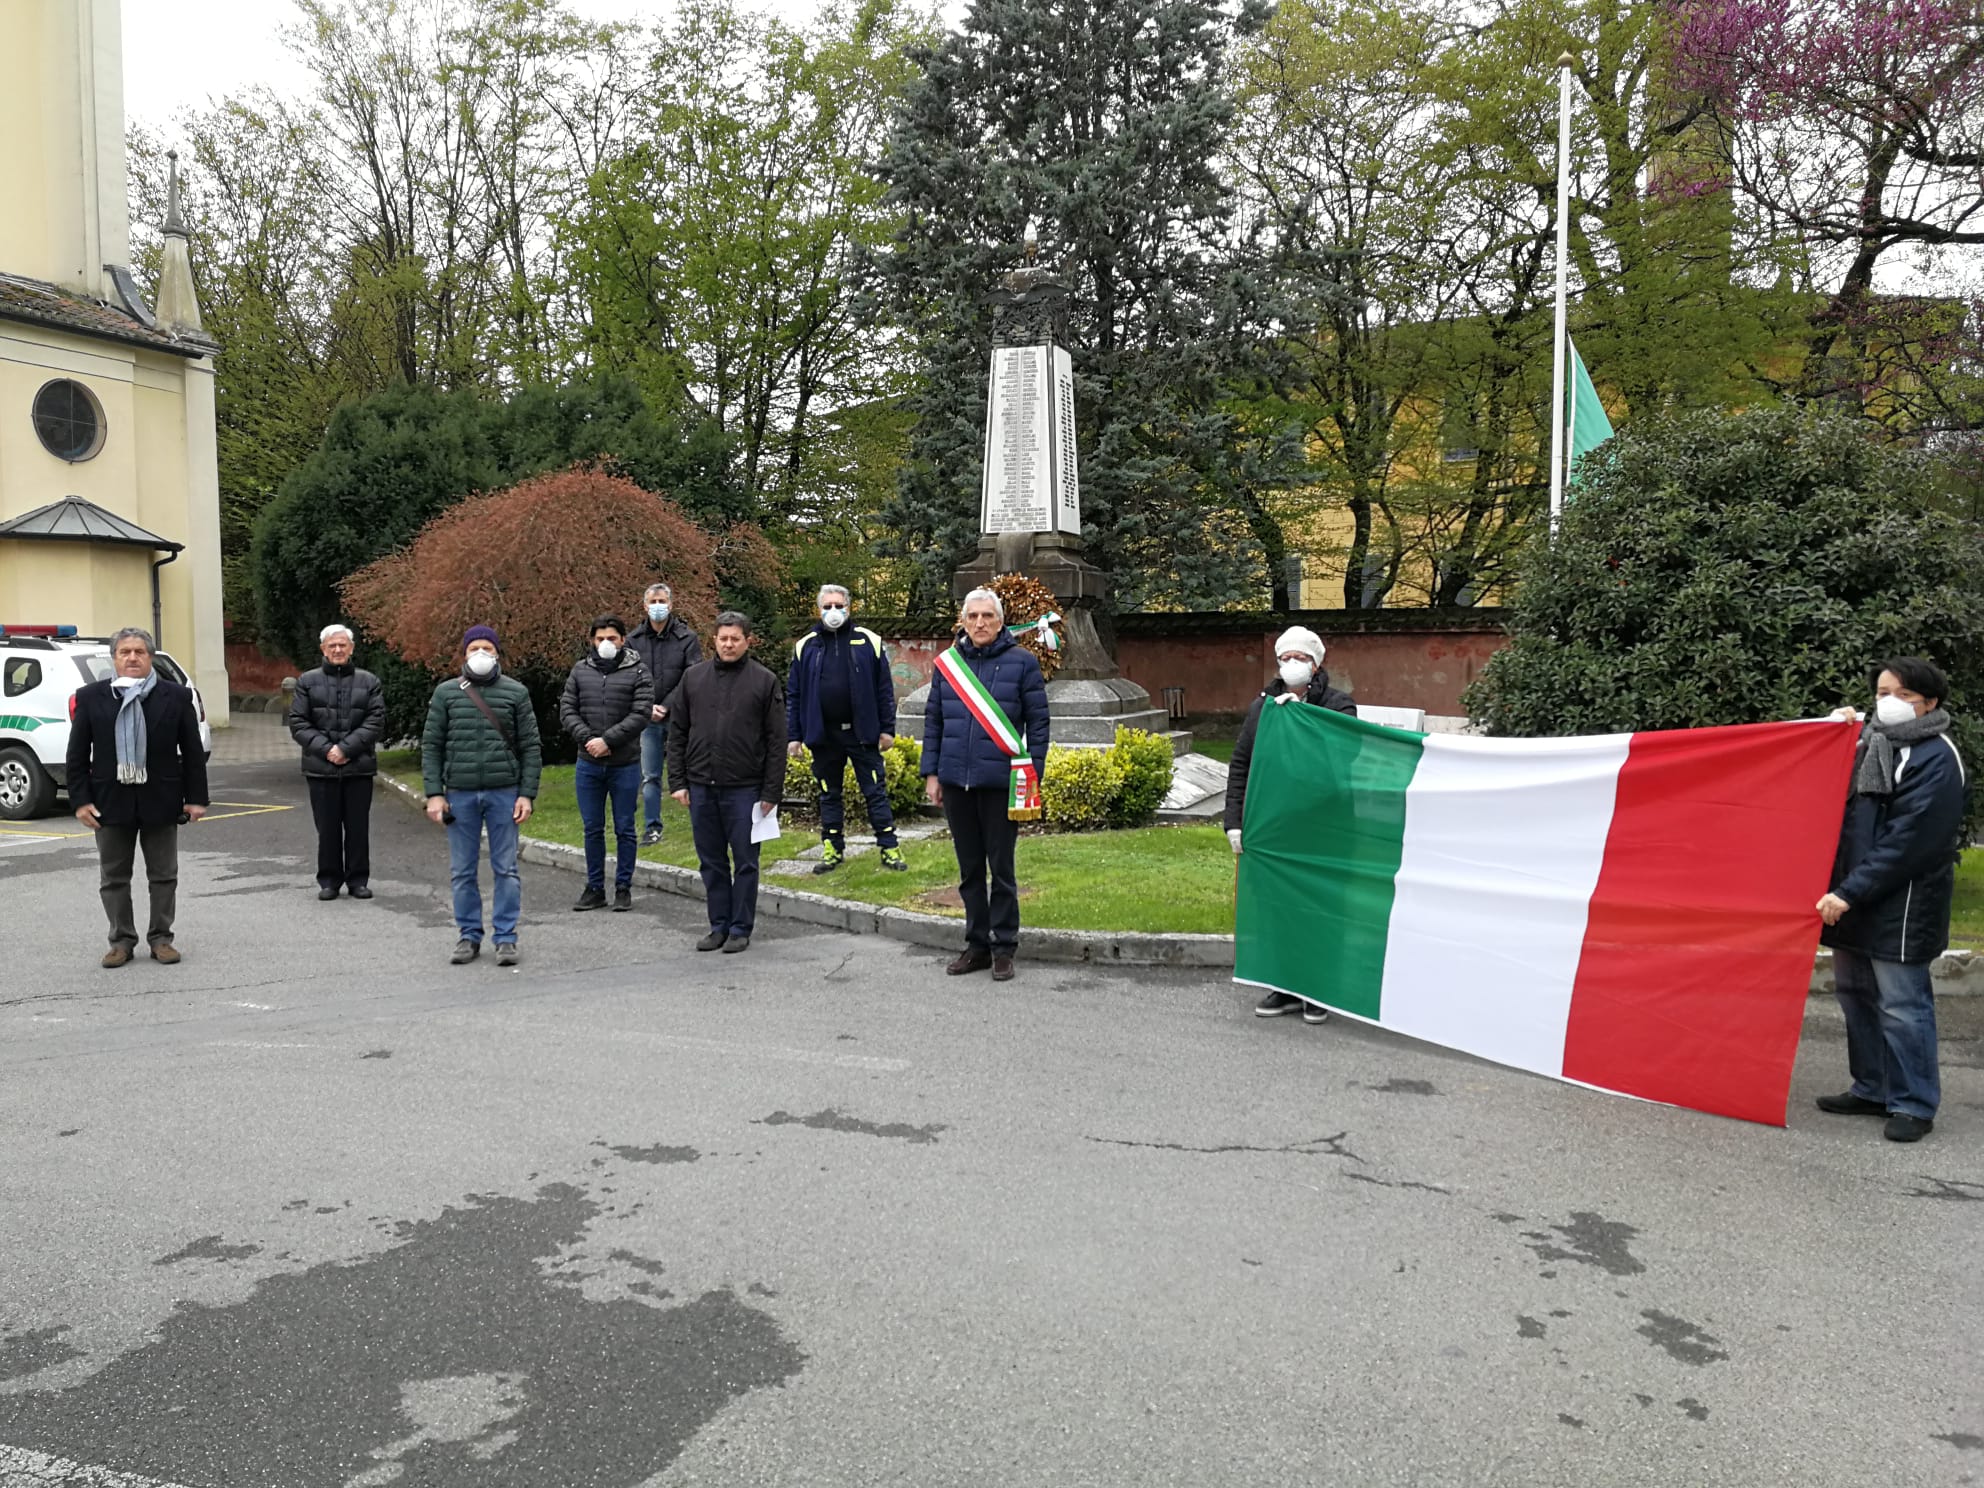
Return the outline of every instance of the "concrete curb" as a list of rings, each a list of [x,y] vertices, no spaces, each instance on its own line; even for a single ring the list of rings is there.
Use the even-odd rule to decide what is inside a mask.
[[[1231,936],[1203,934],[1168,935],[1023,928],[1023,954],[1029,961],[1132,966],[1164,966],[1230,969],[1234,962]],[[878,906],[785,887],[760,880],[759,916],[857,934],[878,935],[915,945],[948,951],[961,949],[962,921],[954,918]],[[634,882],[644,887],[700,900],[704,893],[699,873],[691,868],[637,861]],[[581,848],[523,836],[518,852],[521,861],[583,874],[585,857]],[[407,801],[424,806],[424,797],[384,772],[378,778]]]
[[[1229,935],[1054,930],[1023,927],[1023,953],[1028,960],[1080,964],[1175,967],[1230,971],[1234,964],[1234,942]],[[954,950],[960,948],[961,921],[953,918],[877,906],[761,882],[758,908],[763,916],[850,933],[878,935],[927,948]],[[1984,995],[1984,956],[1955,949],[1932,964],[1933,987],[1937,996]],[[642,861],[636,864],[635,881],[645,887],[697,899],[704,895],[699,873],[694,869]],[[526,862],[583,874],[583,849],[525,836],[521,839],[520,858]],[[1810,989],[1813,996],[1834,992],[1831,951],[1819,950]],[[383,772],[378,778],[409,801],[424,805],[422,796]]]

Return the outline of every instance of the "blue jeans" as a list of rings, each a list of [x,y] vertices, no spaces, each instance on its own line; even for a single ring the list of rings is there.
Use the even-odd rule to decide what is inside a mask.
[[[660,823],[662,791],[666,753],[667,723],[657,723],[644,728],[641,735],[640,781],[645,825],[652,826]]]
[[[758,886],[760,844],[750,842],[750,830],[760,791],[755,787],[719,788],[692,784],[689,788],[691,827],[705,889],[710,928],[733,938],[752,934]]]
[[[880,848],[890,848],[898,845],[886,785],[885,769],[878,746],[855,743],[851,731],[839,731],[841,739],[830,738],[811,752],[815,780],[820,789],[819,808],[822,838],[841,850],[845,848],[843,786],[846,766],[850,761]]]
[[[577,802],[582,820],[587,887],[603,890],[605,850],[604,832],[605,810],[609,795],[612,803],[616,846],[615,886],[622,889],[631,887],[637,851],[637,839],[634,824],[636,798],[640,783],[640,766],[634,763],[618,766],[604,764],[582,755],[576,764],[575,782]]]
[[[1873,959],[1858,952],[1835,948],[1833,954],[1837,996],[1845,1016],[1852,1094],[1884,1104],[1889,1111],[1932,1120],[1940,1102],[1936,1024],[1930,967]]]
[[[480,944],[484,936],[483,909],[478,880],[481,839],[486,827],[494,889],[493,934],[497,944],[515,943],[521,908],[521,891],[518,867],[519,830],[513,816],[518,794],[515,788],[449,791],[446,802],[455,819],[448,828],[454,913],[461,938]]]

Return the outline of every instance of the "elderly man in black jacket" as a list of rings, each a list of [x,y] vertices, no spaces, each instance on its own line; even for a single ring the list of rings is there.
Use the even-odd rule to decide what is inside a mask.
[[[625,641],[625,626],[617,615],[603,615],[594,621],[589,636],[589,655],[570,670],[561,695],[558,719],[580,750],[574,780],[582,823],[587,879],[573,910],[587,911],[604,907],[604,818],[609,799],[613,810],[616,844],[614,911],[631,909],[631,885],[637,849],[634,827],[636,796],[639,788],[641,741],[653,710],[654,690],[647,669]]]
[[[1356,716],[1354,699],[1331,686],[1328,673],[1322,668],[1327,649],[1319,636],[1305,627],[1290,627],[1276,641],[1277,676],[1251,706],[1239,731],[1230,762],[1224,810],[1226,834],[1234,854],[1242,852],[1244,805],[1253,749],[1263,707],[1287,704],[1298,702]],[[1327,1021],[1327,1009],[1280,991],[1269,991],[1254,1007],[1257,1017],[1275,1017],[1300,1010],[1305,1023],[1318,1024]]]
[[[378,677],[353,665],[354,636],[349,627],[333,622],[319,633],[324,664],[299,677],[288,721],[290,731],[300,747],[318,838],[317,875],[320,900],[335,900],[343,888],[355,899],[370,899],[369,816],[377,767],[376,750],[385,730],[385,695]]]
[[[715,635],[716,658],[691,667],[669,700],[668,769],[675,799],[690,809],[692,831],[706,893],[710,932],[696,943],[696,950],[735,953],[748,949],[754,924],[759,874],[759,843],[753,840],[753,828],[782,798],[785,765],[783,688],[773,672],[748,657],[752,625],[745,614],[729,610],[718,616]]]
[[[110,947],[100,963],[108,969],[128,964],[138,941],[131,885],[138,850],[142,845],[149,890],[149,923],[146,936],[154,960],[171,965],[182,959],[173,942],[177,878],[177,832],[180,821],[198,821],[209,805],[205,762],[192,693],[155,671],[153,638],[143,629],[126,628],[112,638],[113,677],[85,685],[75,694],[66,763],[67,789],[76,818],[95,831],[100,859],[100,894],[109,922]]]
[[[645,828],[641,839],[642,845],[655,845],[662,840],[661,798],[666,755],[668,724],[667,700],[689,668],[702,660],[701,644],[692,628],[679,616],[673,613],[671,588],[659,580],[648,587],[643,600],[645,616],[627,636],[627,647],[639,655],[653,683],[653,701],[640,746],[641,779]]]
[[[1833,951],[1836,992],[1845,1016],[1851,1089],[1817,1098],[1819,1109],[1832,1114],[1886,1116],[1883,1135],[1892,1142],[1914,1142],[1931,1132],[1940,1097],[1937,1034],[1930,965],[1946,949],[1966,798],[1965,767],[1948,735],[1947,676],[1927,659],[1910,657],[1889,659],[1875,675],[1875,711],[1860,739],[1830,890],[1816,905],[1825,927],[1821,938]]]

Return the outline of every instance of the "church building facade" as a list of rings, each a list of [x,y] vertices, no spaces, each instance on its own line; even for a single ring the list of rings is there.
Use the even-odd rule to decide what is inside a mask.
[[[213,342],[203,331],[174,177],[156,305],[148,305],[130,273],[119,0],[0,0],[0,30],[10,50],[8,85],[0,94],[0,311],[0,625],[74,625],[82,635],[106,635],[125,624],[151,628],[200,686],[213,723],[226,723],[228,691],[224,645]]]

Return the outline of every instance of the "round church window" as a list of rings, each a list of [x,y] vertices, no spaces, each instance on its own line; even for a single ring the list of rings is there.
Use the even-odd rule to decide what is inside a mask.
[[[101,405],[87,387],[73,380],[61,379],[44,384],[35,397],[32,413],[36,433],[45,449],[58,458],[72,463],[87,460],[99,452],[104,441],[104,423]]]

